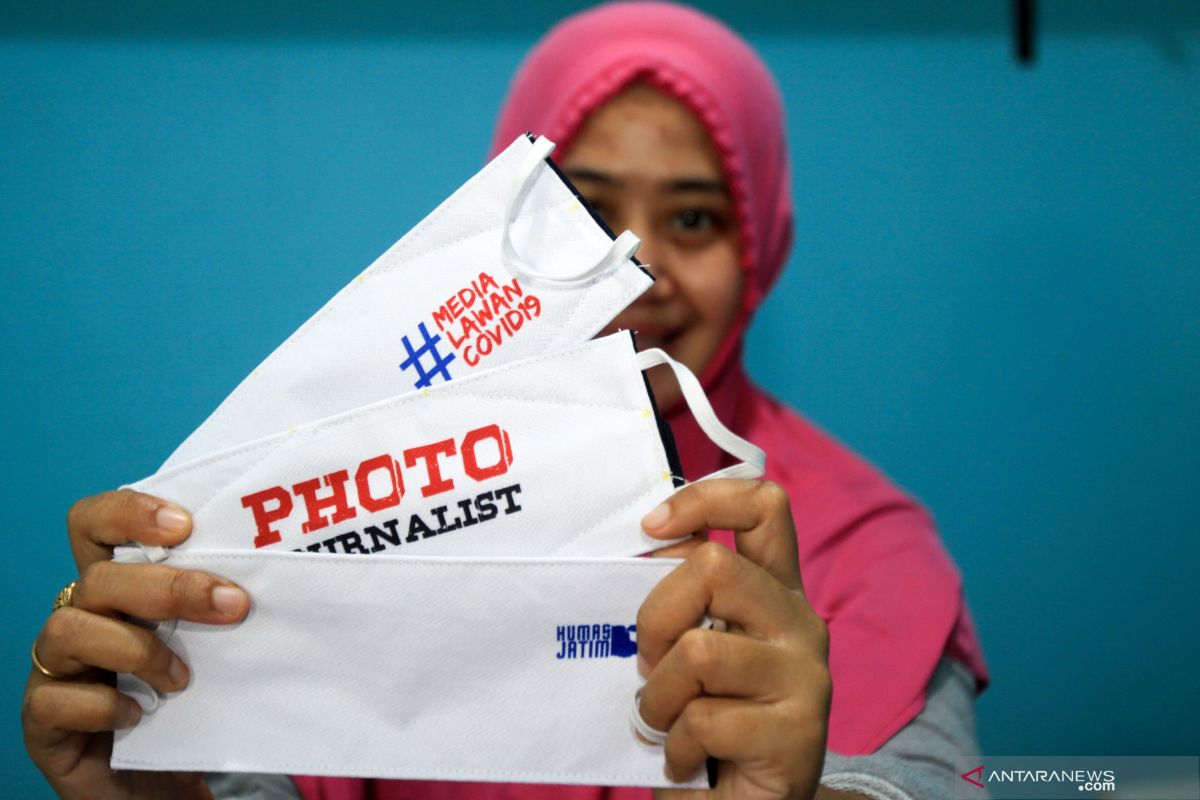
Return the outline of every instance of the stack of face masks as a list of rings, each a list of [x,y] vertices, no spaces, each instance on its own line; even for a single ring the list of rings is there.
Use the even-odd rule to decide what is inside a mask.
[[[718,422],[694,376],[659,350],[636,353],[631,333],[590,339],[653,282],[631,258],[639,242],[628,232],[614,239],[547,160],[552,144],[522,136],[333,298],[257,367],[156,473],[132,487],[176,502],[194,514],[193,535],[177,548],[119,547],[115,558],[212,571],[246,587],[253,606],[240,626],[214,627],[182,622],[159,626],[159,635],[191,665],[192,683],[184,692],[161,696],[129,675],[118,681],[146,710],[140,725],[117,733],[111,766],[128,769],[267,772],[390,778],[666,786],[661,749],[638,740],[626,712],[640,681],[635,667],[637,610],[648,593],[679,561],[635,557],[664,544],[644,535],[639,519],[682,484],[668,430],[659,417],[642,371],[662,364],[672,369],[701,428],[740,463],[717,474],[736,478],[761,476],[764,454]]]

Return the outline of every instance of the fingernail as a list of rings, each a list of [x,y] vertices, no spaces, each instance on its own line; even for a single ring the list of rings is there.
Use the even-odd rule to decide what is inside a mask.
[[[117,728],[122,729],[132,727],[138,723],[142,714],[140,705],[136,701],[126,698],[121,701],[121,707],[118,713]]]
[[[169,676],[173,685],[182,688],[186,685],[188,676],[187,668],[178,656],[173,656],[169,668]]]
[[[638,652],[637,657],[637,669],[639,674],[643,677],[648,677],[651,671],[648,662],[642,654]]]
[[[181,510],[170,506],[161,506],[155,514],[156,525],[162,530],[171,533],[182,533],[186,531],[190,523],[188,515]]]
[[[666,523],[670,516],[670,509],[668,503],[663,503],[644,516],[641,523],[643,528],[648,531],[660,528]]]
[[[245,593],[240,589],[229,586],[218,586],[213,589],[212,596],[212,605],[218,611],[228,616],[235,616],[241,609],[245,601]]]

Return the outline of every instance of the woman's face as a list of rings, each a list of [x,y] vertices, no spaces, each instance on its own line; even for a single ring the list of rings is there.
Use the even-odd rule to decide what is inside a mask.
[[[616,232],[630,229],[643,241],[637,256],[655,276],[655,284],[605,330],[635,329],[641,348],[660,347],[699,375],[711,360],[735,320],[744,278],[738,262],[739,238],[732,202],[716,150],[701,122],[682,103],[646,85],[635,85],[621,92],[589,117],[561,162],[564,171]],[[670,411],[680,400],[679,388],[667,370],[657,369],[648,374],[661,409]]]

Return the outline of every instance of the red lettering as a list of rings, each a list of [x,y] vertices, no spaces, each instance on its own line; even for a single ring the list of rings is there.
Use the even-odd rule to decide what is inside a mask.
[[[537,297],[533,295],[529,295],[524,298],[522,305],[531,318],[540,316],[541,307],[540,302]]]
[[[258,533],[253,542],[255,549],[282,541],[280,534],[270,527],[271,523],[277,522],[287,518],[291,513],[293,506],[291,495],[281,486],[276,486],[250,494],[241,498],[242,507],[251,509]],[[273,509],[268,509],[267,504],[273,500],[278,505]]]
[[[487,291],[489,287],[498,287],[498,284],[494,277],[487,273],[481,272],[478,279],[478,291],[481,297],[485,291]]]
[[[453,331],[447,331],[445,332],[452,347],[457,350],[468,338],[465,332],[460,338],[456,339]]]
[[[441,308],[433,312],[432,318],[437,323],[439,330],[443,330],[453,323],[454,317],[444,304]]]
[[[338,523],[354,518],[358,512],[348,505],[346,490],[346,483],[349,478],[348,470],[341,470],[324,475],[323,482],[331,491],[330,495],[322,498],[316,497],[322,481],[316,478],[295,484],[292,488],[292,493],[304,499],[308,518],[302,525],[302,532],[308,533],[325,527],[332,523]],[[333,508],[333,514],[328,518],[322,515],[323,510]]]
[[[464,308],[468,308],[476,301],[476,293],[470,288],[464,288],[457,293],[457,298]]]
[[[415,467],[417,459],[424,460],[426,467],[428,483],[421,488],[422,497],[426,497],[453,490],[454,484],[453,479],[443,478],[441,471],[441,466],[438,459],[439,455],[455,455],[457,451],[453,439],[448,439],[419,447],[409,449],[404,451],[404,458],[406,466]]]
[[[493,349],[493,343],[489,334],[477,339],[476,346],[481,357],[489,354]],[[499,337],[497,336],[495,341],[499,342]]]
[[[405,484],[400,461],[385,453],[361,461],[355,470],[354,479],[358,506],[350,504],[347,491],[350,474],[346,468],[294,484],[290,493],[282,486],[275,486],[241,497],[242,506],[252,512],[257,532],[253,547],[260,548],[282,541],[281,533],[272,526],[288,518],[294,509],[294,498],[303,499],[307,516],[300,529],[306,534],[355,518],[359,507],[371,514],[400,505],[405,495]],[[444,458],[460,455],[465,475],[476,481],[482,481],[508,472],[513,459],[509,434],[494,423],[466,432],[460,446],[451,438],[404,450],[403,464],[412,469],[423,461],[427,480],[421,491],[423,498],[454,490],[454,478],[443,475]],[[477,344],[483,346],[482,352],[466,347],[463,357],[473,364],[492,349],[492,336],[483,336]],[[488,441],[495,443],[495,456],[491,456],[491,446],[486,446],[482,460],[489,463],[481,465],[478,447]]]
[[[404,489],[400,466],[390,455],[384,454],[361,462],[356,472],[355,479],[359,505],[368,511],[375,512],[398,505],[403,497]],[[381,470],[386,471],[391,489],[388,494],[378,497],[371,494],[370,475]]]
[[[511,283],[511,285],[504,285],[502,288],[504,295],[505,303],[510,305],[513,297],[520,297],[523,295],[523,291],[519,285],[518,280],[514,279]]]
[[[480,360],[480,357],[472,347],[468,346],[463,349],[462,353],[464,360],[468,366],[474,366],[478,364]]]
[[[483,327],[494,318],[495,312],[484,302],[479,309],[473,311],[474,321],[477,327]]]
[[[447,308],[455,319],[462,313],[463,309],[458,303],[459,298],[456,296],[451,296],[447,301],[444,308]]]
[[[462,340],[465,340],[473,335],[478,336],[479,328],[474,319],[470,316],[464,316],[462,324]]]
[[[521,310],[513,310],[505,312],[504,319],[508,326],[510,335],[519,330],[526,318]]]
[[[462,441],[461,456],[465,472],[474,480],[479,481],[506,473],[512,462],[512,453],[508,434],[495,424],[469,431]],[[490,439],[496,442],[498,457],[497,463],[487,467],[479,467],[475,449],[478,443],[486,439]]]

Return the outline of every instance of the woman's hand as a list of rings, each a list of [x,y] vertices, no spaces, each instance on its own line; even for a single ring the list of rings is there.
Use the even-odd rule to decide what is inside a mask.
[[[799,571],[795,531],[786,494],[776,483],[713,479],[688,486],[645,517],[642,527],[654,538],[671,539],[710,529],[733,530],[738,550],[737,554],[715,543],[694,543],[684,563],[659,583],[644,602],[637,619],[639,669],[646,678],[639,709],[646,724],[669,734],[664,745],[668,776],[682,782],[704,766],[709,756],[720,760],[717,787],[707,794],[716,798],[812,798],[816,792],[824,755],[831,693],[826,627],[805,598]],[[729,625],[726,631],[696,628],[706,614]],[[662,790],[658,798],[683,796],[680,790]]]
[[[212,798],[200,773],[114,772],[109,766],[114,730],[134,726],[142,716],[138,703],[114,689],[114,672],[133,673],[160,691],[177,691],[188,685],[188,666],[151,632],[124,620],[126,615],[146,620],[181,619],[212,624],[228,624],[244,618],[250,601],[240,588],[213,575],[155,564],[118,564],[111,561],[112,547],[130,542],[167,546],[180,544],[191,532],[191,519],[182,510],[162,500],[129,490],[108,492],[77,502],[68,515],[68,536],[80,575],[70,606],[53,611],[37,638],[34,650],[43,666],[58,677],[52,678],[33,667],[24,694],[22,718],[27,751],[57,793],[64,798]]]

